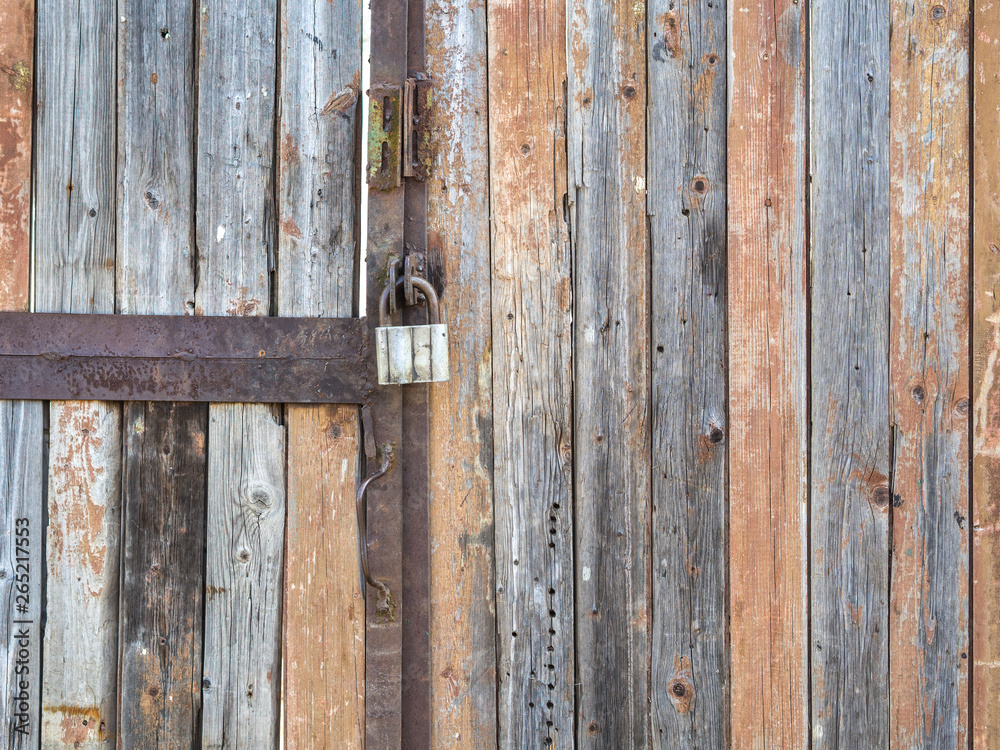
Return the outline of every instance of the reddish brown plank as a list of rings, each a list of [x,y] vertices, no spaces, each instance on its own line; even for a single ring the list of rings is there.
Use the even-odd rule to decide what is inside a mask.
[[[737,0],[730,6],[729,211],[728,287],[730,388],[730,602],[733,748],[799,748],[808,743],[806,468],[807,430],[806,397],[805,114],[805,12],[798,0]]]
[[[972,547],[972,699],[973,747],[982,750],[993,747],[1000,734],[1000,675],[1000,387],[1000,316],[996,290],[1000,284],[1000,156],[997,146],[1000,141],[1000,3],[986,0],[975,3],[972,78],[974,108],[973,119],[973,271],[973,424]]]

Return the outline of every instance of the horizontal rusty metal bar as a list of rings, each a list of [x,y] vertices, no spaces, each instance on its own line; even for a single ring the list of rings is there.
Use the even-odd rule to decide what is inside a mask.
[[[363,403],[371,392],[368,360],[367,327],[363,319],[107,315],[44,313],[0,313],[0,399],[243,402],[282,403]]]

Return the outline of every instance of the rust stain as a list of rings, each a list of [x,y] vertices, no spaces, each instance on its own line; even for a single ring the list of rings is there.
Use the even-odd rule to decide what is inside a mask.
[[[285,218],[280,223],[280,228],[283,233],[297,239],[302,239],[302,233],[297,223],[291,218]]]
[[[290,132],[286,132],[281,143],[281,159],[282,165],[291,164],[298,164],[301,160],[301,153],[299,149],[298,144]]]

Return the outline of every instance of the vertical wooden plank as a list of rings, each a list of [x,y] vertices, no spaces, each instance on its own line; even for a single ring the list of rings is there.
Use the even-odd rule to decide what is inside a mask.
[[[209,435],[204,677],[202,745],[212,748],[276,748],[279,730],[280,681],[279,660],[285,498],[284,475],[285,431],[265,406],[243,404],[219,404],[210,406]]]
[[[42,402],[0,401],[0,449],[4,458],[0,463],[0,509],[4,532],[0,540],[0,595],[6,604],[0,652],[0,662],[3,666],[3,700],[0,709],[4,738],[9,749],[18,750],[38,747],[40,735],[39,700],[42,678],[40,671],[43,549],[42,508]]]
[[[729,663],[726,633],[726,452],[727,448],[726,317],[726,91],[727,25],[725,4],[703,0],[679,3],[657,0],[648,7],[647,42],[649,48],[648,199],[653,279],[652,289],[653,507],[652,567],[653,627],[651,674],[652,743],[657,748],[725,747],[728,741],[728,693]]]
[[[571,384],[572,309],[571,260],[566,217],[567,157],[565,148],[566,12],[564,0],[499,0],[488,5],[489,45],[490,190],[492,198],[493,309],[496,551],[499,693],[499,744],[503,747],[574,747],[574,629]]]
[[[967,742],[968,686],[968,433],[969,390],[968,82],[969,6],[967,1],[893,0],[891,58],[891,324],[890,343],[891,403],[894,433],[890,635],[890,722],[893,748],[965,747]]]
[[[46,599],[47,619],[44,644],[42,706],[42,748],[106,748],[115,746],[117,730],[118,631],[121,470],[120,406],[101,402],[54,402],[50,403]],[[115,309],[115,128],[107,126],[108,113],[115,109],[115,62],[105,51],[114,45],[116,5],[107,1],[85,10],[79,4],[45,0],[38,5],[37,88],[35,207],[35,309],[42,312],[114,313]]]
[[[811,389],[811,616],[812,748],[888,747],[888,579],[891,433],[889,422],[888,304],[889,290],[889,7],[883,3],[813,0],[810,17],[811,120],[810,125]]]
[[[972,597],[972,691],[973,747],[979,750],[989,749],[1000,735],[1000,704],[995,700],[1000,691],[1000,548],[997,541],[1000,527],[1000,408],[997,374],[1000,351],[1000,321],[995,290],[1000,280],[1000,156],[996,147],[1000,140],[1000,3],[979,1],[974,5],[973,68],[971,79],[973,88],[973,256],[973,400],[972,565],[973,582]]]
[[[357,532],[354,508],[359,438],[356,406],[287,406],[288,456],[287,542],[285,547],[283,672],[285,748],[362,748],[364,737],[365,653],[365,609],[357,556]],[[279,147],[278,156],[278,313],[287,316],[349,317],[353,315],[357,248],[357,207],[360,105],[362,10],[357,0],[312,4],[284,1],[281,8]]]
[[[286,748],[361,748],[364,735],[365,623],[363,594],[358,574],[356,522],[353,507],[359,445],[356,406],[288,407],[288,509],[284,607],[284,704]]]
[[[648,563],[651,509],[649,405],[649,266],[646,209],[646,104],[645,7],[631,1],[575,0],[570,6],[568,98],[569,205],[575,281],[574,346],[575,539],[573,560],[576,610],[577,706],[576,747],[644,748],[648,747],[649,593]]]
[[[433,105],[430,115],[434,158],[427,186],[427,242],[432,279],[441,291],[442,320],[449,324],[451,381],[430,387],[429,424],[430,518],[431,746],[435,748],[495,748],[497,741],[495,590],[493,571],[493,442],[489,208],[486,37],[486,6],[453,0],[427,0],[426,69],[433,82]]]
[[[215,748],[274,747],[279,732],[281,584],[285,524],[284,431],[276,410],[264,405],[214,404],[210,406],[204,680],[213,687],[203,693],[202,745]],[[271,309],[270,284],[275,252],[274,166],[276,35],[277,0],[260,0],[253,2],[232,1],[200,6],[198,53],[197,235],[198,259],[197,313],[210,315],[264,315]]]
[[[8,0],[0,10],[0,126],[0,295],[7,310],[27,309],[29,294],[30,247],[29,243],[31,182],[34,46],[35,32],[35,0]]]
[[[203,405],[159,403],[127,403],[123,416],[124,444],[119,706],[120,710],[119,747],[184,748],[196,745],[200,731],[204,581],[207,408]],[[120,312],[135,314],[190,314],[194,307],[194,87],[194,4],[185,0],[162,5],[126,0],[118,8],[118,225],[117,304]]]
[[[0,638],[0,664],[3,669],[0,708],[0,728],[9,748],[37,748],[40,735],[39,716],[43,545],[42,478],[42,405],[37,402],[0,402],[0,514],[0,601],[4,602]],[[29,302],[31,158],[33,82],[34,0],[15,0],[0,7],[0,309],[26,310]]]
[[[196,746],[202,691],[202,633],[205,536],[204,510],[205,506],[206,420],[203,404],[130,402],[124,408],[122,563],[120,630],[121,665],[119,747],[178,749]]]
[[[729,7],[729,239],[728,288],[730,388],[730,592],[732,703],[732,744],[735,749],[803,747],[808,743],[806,409],[805,98],[805,8],[796,0],[731,0]]]

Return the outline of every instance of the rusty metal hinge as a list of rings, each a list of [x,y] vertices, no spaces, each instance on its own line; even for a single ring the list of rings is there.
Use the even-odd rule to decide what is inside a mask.
[[[372,189],[387,191],[400,186],[403,176],[424,182],[429,175],[431,161],[430,144],[431,80],[423,73],[406,79],[402,89],[396,84],[373,84],[369,90],[368,158],[367,181]]]

